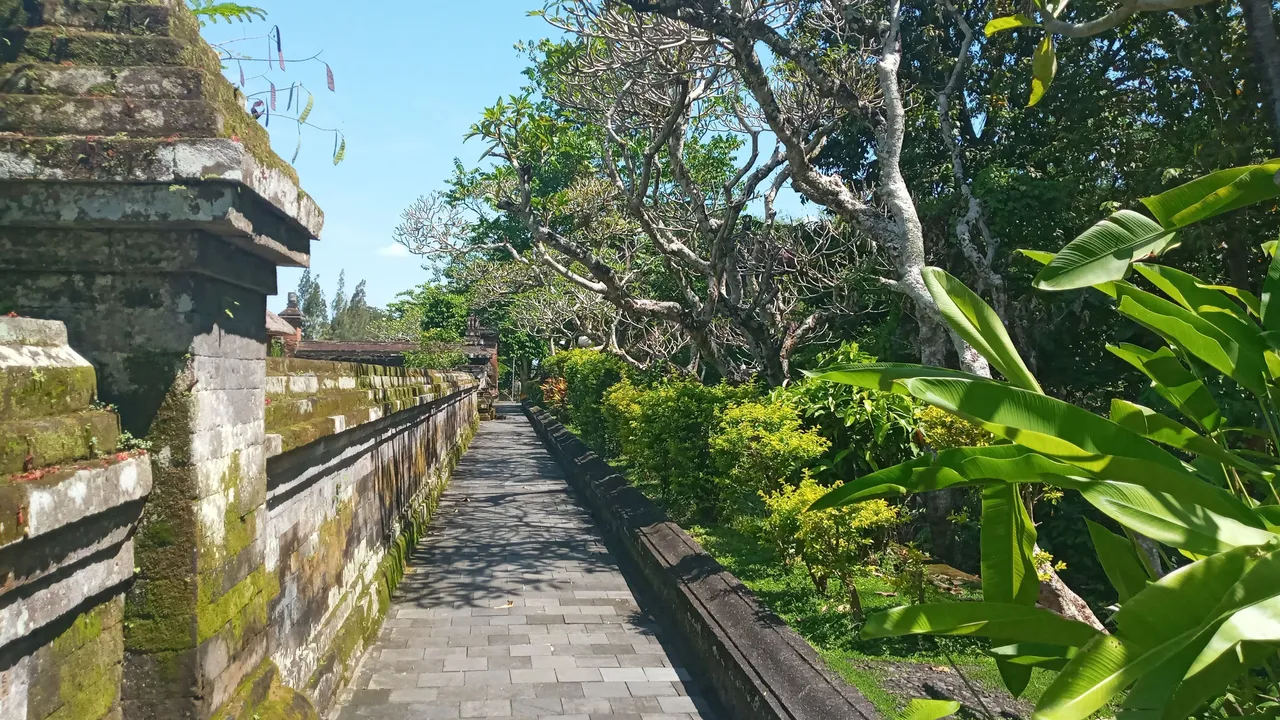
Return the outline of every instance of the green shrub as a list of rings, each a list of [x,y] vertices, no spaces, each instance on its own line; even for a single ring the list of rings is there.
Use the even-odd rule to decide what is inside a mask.
[[[774,397],[784,399],[798,410],[805,423],[813,427],[830,442],[830,448],[815,472],[828,480],[848,480],[905,461],[920,453],[913,441],[917,411],[921,404],[903,395],[806,379],[774,391]],[[844,364],[876,362],[874,357],[859,350],[856,343],[849,342],[834,350],[819,356],[818,371]]]
[[[991,445],[995,440],[994,435],[977,425],[934,406],[927,406],[918,413],[919,429],[925,443],[936,452],[959,447],[983,447]]]
[[[832,489],[818,484],[806,471],[798,486],[786,485],[774,492],[761,494],[768,512],[762,527],[774,542],[780,555],[788,562],[802,562],[819,590],[826,594],[831,577],[839,579],[849,599],[851,613],[862,616],[862,605],[854,580],[874,553],[887,545],[888,531],[902,523],[903,518],[899,508],[882,500],[874,500],[827,510],[809,512],[808,508]]]
[[[632,478],[643,488],[657,494],[677,520],[711,520],[719,517],[724,506],[728,484],[719,478],[711,453],[710,438],[719,425],[722,414],[730,405],[757,396],[754,388],[722,385],[709,387],[692,380],[674,379],[643,390],[624,384],[606,395],[603,427],[610,428],[631,471]]]
[[[608,389],[626,377],[628,367],[618,356],[593,350],[577,349],[559,353],[543,361],[542,370],[548,381],[562,377],[564,384],[543,382],[542,387],[543,400],[549,405],[562,399],[558,396],[552,397],[547,392],[559,393],[562,387],[564,392],[559,416],[573,425],[585,442],[597,452],[606,457],[617,456],[618,448],[607,432],[603,410],[603,398]]]
[[[756,498],[761,493],[773,492],[783,485],[798,482],[802,470],[826,452],[831,445],[813,429],[805,429],[795,408],[780,398],[737,403],[725,409],[710,442],[710,449],[719,482],[728,484],[726,501],[731,501],[734,495]]]
[[[627,448],[634,447],[633,426],[639,417],[640,407],[638,403],[639,397],[643,390],[633,385],[630,379],[624,379],[607,390],[602,402],[602,412],[605,424],[605,430],[610,438],[609,442],[614,443],[621,453],[625,453]]]

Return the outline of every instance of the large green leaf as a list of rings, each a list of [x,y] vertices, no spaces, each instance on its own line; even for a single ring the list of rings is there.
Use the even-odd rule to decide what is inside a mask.
[[[1105,573],[1117,591],[1122,603],[1145,588],[1149,578],[1132,544],[1127,538],[1114,534],[1101,525],[1085,519],[1096,553]]]
[[[906,390],[898,384],[899,380],[921,377],[958,377],[965,378],[980,377],[966,372],[913,364],[891,363],[868,363],[866,364],[836,365],[816,372],[805,371],[806,375],[818,380],[904,394]]]
[[[988,37],[999,32],[1012,29],[1026,27],[1039,27],[1039,24],[1025,14],[1020,13],[1016,13],[1012,15],[991,19],[984,27],[984,34]]]
[[[1099,636],[1082,648],[1060,673],[1038,702],[1035,717],[1044,720],[1084,720],[1143,675],[1154,670],[1181,652],[1207,627],[1216,621],[1223,588],[1231,587],[1241,580],[1258,555],[1257,548],[1241,548],[1218,554],[1172,572],[1124,602],[1115,617],[1117,632],[1110,636]]]
[[[1029,449],[1013,444],[1003,444],[992,446],[948,449],[935,456],[925,455],[842,484],[814,502],[809,510],[820,510],[872,499],[892,497],[996,481],[1010,483],[1049,482],[1048,476],[1072,477],[1087,474],[1078,467],[1051,459]]]
[[[1141,405],[1113,398],[1111,409],[1111,419],[1120,425],[1148,439],[1181,450],[1210,458],[1219,462],[1257,474],[1263,473],[1261,468],[1209,439],[1202,436],[1178,422]]]
[[[869,616],[860,634],[865,639],[920,634],[973,635],[1012,642],[1082,647],[1099,634],[1089,625],[1062,617],[1047,610],[1019,605],[982,602],[950,602],[898,607]]]
[[[961,709],[961,703],[949,700],[913,699],[904,710],[896,715],[896,720],[939,720],[953,715]]]
[[[1215,290],[1234,298],[1244,305],[1248,312],[1257,318],[1261,317],[1260,299],[1255,295],[1246,290],[1227,285],[1221,285],[1205,284],[1201,286],[1205,289]]]
[[[1260,303],[1261,322],[1264,329],[1269,332],[1280,331],[1280,256],[1273,252],[1272,257],[1264,283]]]
[[[1034,261],[1043,266],[1052,262],[1058,256],[1054,253],[1024,249],[1018,249],[1017,252]],[[1102,282],[1090,286],[1094,289],[1114,299],[1116,294],[1115,289],[1116,282]]]
[[[985,379],[919,378],[900,381],[917,399],[973,420],[996,435],[1087,471],[1113,483],[1080,482],[1079,489],[1089,501],[1132,529],[1156,539],[1165,538],[1202,545],[1202,539],[1221,534],[1219,548],[1268,542],[1271,537],[1258,517],[1237,498],[1187,472],[1176,457],[1129,430],[1068,403]],[[1160,538],[1147,531],[1159,531]]]
[[[1051,33],[1046,33],[1034,52],[1032,59],[1032,88],[1027,108],[1036,105],[1043,97],[1052,83],[1056,75],[1058,65],[1055,41]]]
[[[1161,580],[1162,594],[1143,599],[1144,603],[1161,601],[1174,606],[1173,625],[1179,633],[1194,635],[1184,646],[1137,682],[1126,697],[1121,717],[1184,719],[1253,663],[1248,645],[1223,645],[1220,649],[1238,648],[1237,652],[1205,653],[1205,648],[1235,614],[1276,596],[1276,576],[1280,569],[1280,558],[1274,550],[1258,556],[1262,549],[1239,550],[1199,562],[1192,566],[1175,571],[1174,585],[1196,591],[1206,581],[1220,584],[1203,597],[1179,596],[1166,587],[1171,581]],[[1134,625],[1134,618],[1142,619],[1139,614],[1125,617],[1129,633],[1145,635],[1143,642],[1158,643],[1161,626]],[[1160,608],[1145,603],[1138,610],[1159,612]],[[1192,666],[1202,655],[1206,661],[1193,671]],[[1194,609],[1189,615],[1182,615],[1185,604]]]
[[[1012,662],[996,656],[996,664],[1003,683],[1010,694],[1016,698],[1022,695],[1030,681],[1033,671],[1033,666]]]
[[[1208,313],[1225,313],[1248,323],[1252,322],[1248,315],[1248,310],[1243,308],[1228,295],[1210,286],[1205,285],[1192,275],[1167,266],[1145,263],[1135,263],[1133,267],[1144,277],[1173,300],[1188,310],[1209,319]]]
[[[1235,649],[1242,642],[1280,642],[1280,585],[1276,589],[1277,595],[1249,606],[1235,613],[1220,626],[1189,669],[1188,674],[1195,674],[1205,669],[1222,655]]]
[[[1149,486],[1160,486],[1165,478],[1155,480],[1149,477],[1135,476],[1147,486],[1110,480],[1076,483],[1074,487],[1086,501],[1126,528],[1161,543],[1203,556],[1239,547],[1264,545],[1277,540],[1276,535],[1261,527],[1262,521],[1226,491],[1197,479],[1193,481],[1217,493],[1200,493],[1189,485],[1178,488],[1178,492],[1162,492]],[[1216,506],[1213,510],[1197,501],[1203,497]],[[1224,497],[1237,503],[1223,502]]]
[[[1007,663],[1025,665],[1031,667],[1040,667],[1056,671],[1061,670],[1077,652],[1077,648],[1039,643],[1017,643],[1008,645],[990,648],[987,653]]]
[[[1166,399],[1185,416],[1206,431],[1213,432],[1220,428],[1222,423],[1222,414],[1210,392],[1203,382],[1187,369],[1177,357],[1165,346],[1153,352],[1132,344],[1122,344],[1118,346],[1107,345],[1107,349],[1144,373],[1153,381],[1156,392]]]
[[[1158,255],[1177,245],[1176,235],[1145,216],[1129,210],[1122,210],[1096,224],[1066,245],[1037,276],[1034,282],[1035,287],[1045,290],[1061,290],[1076,289],[1121,280],[1125,277],[1132,262],[1148,255]]]
[[[1033,558],[1036,533],[1016,485],[998,484],[983,488],[980,541],[983,596],[986,601],[1033,606],[1039,594],[1039,581]]]
[[[1279,196],[1280,190],[1274,179],[1280,168],[1280,160],[1271,160],[1264,164],[1232,168],[1212,173],[1155,196],[1144,198],[1142,202],[1165,228],[1180,228],[1237,209]]]
[[[989,361],[1011,383],[1028,391],[1043,392],[1015,348],[1000,318],[990,306],[960,281],[939,268],[929,267],[922,271],[923,279],[940,312],[950,327]]]
[[[1183,467],[1175,456],[1136,434],[1091,412],[1054,398],[983,378],[913,378],[900,381],[915,398],[973,420],[998,436],[1061,460],[1087,468],[1105,464],[1108,457],[1126,457],[1143,460],[1175,469]]]
[[[1216,325],[1176,304],[1132,287],[1118,287],[1119,312],[1163,337],[1166,341],[1179,347],[1235,381],[1259,397],[1265,396],[1267,371],[1264,355],[1265,345],[1259,336],[1230,336]]]

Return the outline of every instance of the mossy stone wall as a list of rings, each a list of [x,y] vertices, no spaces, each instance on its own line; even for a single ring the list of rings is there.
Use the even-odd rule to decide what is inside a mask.
[[[316,401],[321,408],[325,397],[364,393],[366,419],[338,433],[328,432],[304,446],[289,448],[268,462],[270,492],[267,567],[275,570],[282,593],[271,609],[271,625],[275,632],[271,658],[287,686],[304,689],[319,709],[327,708],[380,628],[391,595],[403,574],[405,557],[422,533],[452,470],[472,437],[477,421],[475,381],[468,376],[339,363],[271,359],[268,382],[273,403]],[[288,433],[291,426],[267,428]]]
[[[0,506],[0,718],[19,720],[97,720],[120,717],[124,651],[123,594],[134,568],[132,533],[151,480],[146,457],[134,452],[118,452],[119,422],[111,408],[98,404],[95,368],[69,346],[65,327],[57,322],[0,316]]]

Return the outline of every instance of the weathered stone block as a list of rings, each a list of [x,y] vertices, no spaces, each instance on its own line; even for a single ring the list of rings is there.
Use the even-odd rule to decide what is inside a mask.
[[[154,68],[150,67],[46,66],[16,63],[0,67],[0,93],[97,97],[123,97],[149,99],[194,100],[200,97],[203,85],[201,72],[185,67]]]

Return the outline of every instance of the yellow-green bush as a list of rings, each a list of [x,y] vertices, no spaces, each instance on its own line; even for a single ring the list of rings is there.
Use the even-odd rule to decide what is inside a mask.
[[[576,349],[557,354],[543,363],[543,371],[550,377],[561,377],[565,380],[564,413],[567,420],[573,424],[585,442],[604,457],[611,457],[617,454],[618,449],[607,432],[603,410],[603,397],[608,389],[626,377],[627,369],[625,362],[615,355],[587,349]],[[544,383],[544,397],[547,388]]]
[[[959,447],[984,447],[992,444],[994,437],[990,432],[964,419],[933,406],[927,406],[918,413],[918,426],[925,443],[935,452]]]
[[[899,508],[882,500],[873,500],[826,510],[810,512],[806,511],[813,503],[833,489],[819,484],[806,472],[798,486],[787,485],[774,492],[762,494],[768,514],[763,524],[764,529],[775,543],[780,555],[789,562],[802,562],[820,591],[826,592],[829,578],[838,578],[849,597],[851,613],[862,615],[861,602],[854,580],[872,555],[887,544],[888,532],[902,523],[904,519]]]
[[[758,396],[754,387],[708,386],[688,379],[671,379],[645,389],[625,384],[613,388],[605,395],[602,427],[610,432],[626,460],[633,479],[646,489],[659,495],[676,520],[714,520],[721,516],[725,507],[732,505],[726,498],[733,488],[720,477],[711,453],[710,440],[718,427],[724,411],[732,404]]]
[[[760,493],[772,492],[785,484],[793,484],[799,480],[802,470],[824,454],[831,444],[814,430],[804,428],[797,410],[789,403],[776,398],[738,403],[725,409],[710,441],[711,456],[718,472],[717,479],[738,490],[740,496],[754,498]]]

